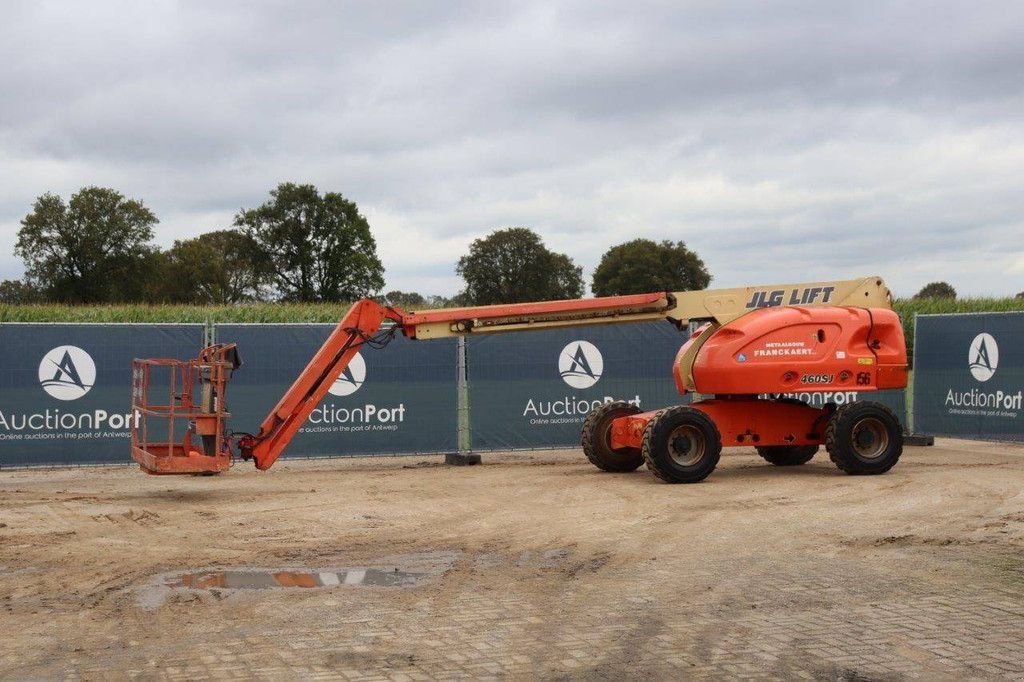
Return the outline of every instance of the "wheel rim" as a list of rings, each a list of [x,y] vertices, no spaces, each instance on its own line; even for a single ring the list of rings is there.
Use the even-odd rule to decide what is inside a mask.
[[[865,459],[876,459],[882,456],[888,448],[890,439],[888,430],[885,425],[880,419],[873,417],[865,417],[854,424],[851,436],[853,447],[859,456]]]
[[[703,457],[706,450],[706,439],[702,431],[693,425],[682,425],[673,430],[668,440],[668,452],[673,462],[681,466],[692,466],[698,463]]]
[[[599,425],[601,435],[601,439],[607,451],[617,456],[624,454],[623,452],[613,449],[612,444],[612,438],[613,424],[615,419],[625,415],[617,413],[615,413],[608,416],[605,421]]]

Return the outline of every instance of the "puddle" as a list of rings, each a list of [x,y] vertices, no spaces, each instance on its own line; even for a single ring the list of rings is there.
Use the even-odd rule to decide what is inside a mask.
[[[425,552],[386,557],[372,561],[367,566],[317,569],[291,567],[263,568],[256,567],[234,568],[209,567],[185,572],[180,571],[158,574],[142,585],[128,589],[135,593],[138,606],[148,609],[157,608],[173,595],[189,600],[205,599],[204,594],[217,598],[254,591],[275,591],[377,588],[414,588],[425,581],[442,575],[452,567],[459,556],[457,552]]]
[[[289,588],[318,588],[363,585],[393,587],[414,585],[431,574],[426,573],[401,571],[397,569],[360,568],[340,571],[311,572],[274,570],[239,570],[205,571],[166,577],[164,583],[169,588],[212,589],[255,590]]]

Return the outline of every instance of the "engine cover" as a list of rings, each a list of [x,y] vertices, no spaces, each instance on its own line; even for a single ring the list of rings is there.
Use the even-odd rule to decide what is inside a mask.
[[[907,382],[907,363],[905,342],[899,318],[893,311],[884,308],[828,307],[776,307],[753,311],[718,329],[701,346],[690,368],[679,366],[687,347],[681,349],[674,372],[680,384],[680,377],[692,376],[694,385],[689,388],[701,394],[730,395],[848,390],[863,391],[905,387]]]

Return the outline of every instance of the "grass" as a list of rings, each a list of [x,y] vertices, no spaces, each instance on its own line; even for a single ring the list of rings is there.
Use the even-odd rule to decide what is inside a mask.
[[[61,304],[17,305],[0,304],[0,322],[183,323],[221,322],[226,323],[327,323],[339,321],[351,304],[344,303],[302,304],[298,303],[256,303],[240,305],[217,305],[203,306],[168,304],[65,305]],[[933,299],[896,299],[894,309],[901,315],[907,335],[908,345],[912,347],[914,314],[999,312],[1024,310],[1024,299],[1010,298],[974,298],[953,300]]]
[[[975,298],[953,299],[895,299],[893,308],[902,316],[912,318],[914,314],[940,314],[963,313],[996,312],[1007,312],[1024,310],[1024,298],[1005,297],[1007,298]]]
[[[60,304],[16,305],[0,304],[0,322],[129,323],[334,323],[341,319],[349,307],[349,303],[327,303],[313,304],[291,303],[255,303],[240,305],[214,305],[204,306],[169,304],[68,305]],[[913,352],[915,314],[971,313],[1017,311],[1024,311],[1024,298],[967,298],[963,299],[896,299],[893,307],[901,317],[909,353]]]
[[[289,322],[328,323],[339,321],[351,305],[346,303],[314,304],[282,303],[257,303],[240,305],[215,305],[203,306],[168,304],[68,305],[56,304],[20,305],[0,305],[0,322],[128,323],[285,323]]]
[[[965,313],[1003,312],[1024,311],[1024,299],[1018,298],[966,298],[964,299],[895,299],[893,306],[894,310],[900,315],[904,330],[909,355],[913,353],[914,341],[914,315]]]

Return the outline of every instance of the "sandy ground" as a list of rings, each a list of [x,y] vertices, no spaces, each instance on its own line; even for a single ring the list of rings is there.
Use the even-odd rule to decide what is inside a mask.
[[[944,440],[933,448],[907,448],[902,461],[887,476],[851,477],[836,471],[823,451],[803,468],[772,468],[749,450],[727,450],[717,471],[704,484],[659,484],[647,471],[615,475],[595,471],[577,450],[485,455],[481,467],[447,467],[433,457],[281,462],[265,473],[240,464],[223,476],[153,478],[129,467],[0,471],[0,678],[220,677],[398,679],[440,677],[587,678],[706,676],[842,679],[919,677],[1018,677],[1024,674],[1024,447]],[[169,575],[206,568],[326,570],[390,566],[428,574],[414,586],[255,590],[180,590],[167,588]]]

